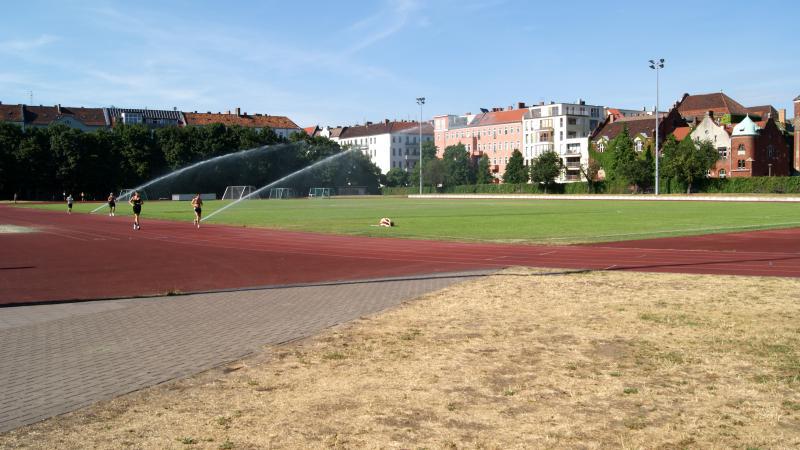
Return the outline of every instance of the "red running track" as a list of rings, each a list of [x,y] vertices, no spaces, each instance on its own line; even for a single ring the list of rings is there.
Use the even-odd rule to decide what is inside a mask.
[[[553,268],[800,277],[800,229],[795,229],[572,246],[484,244],[344,236],[213,225],[195,229],[190,222],[143,220],[143,230],[133,231],[129,217],[109,217],[105,215],[68,214],[0,205],[0,225],[15,225],[36,228],[37,232],[0,234],[0,305],[69,300],[82,300],[164,294],[168,292],[192,292],[262,286],[353,280],[504,268],[515,265]]]

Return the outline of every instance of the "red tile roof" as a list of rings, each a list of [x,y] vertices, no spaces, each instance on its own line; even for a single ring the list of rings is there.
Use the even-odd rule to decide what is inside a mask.
[[[691,132],[692,131],[691,127],[678,127],[673,131],[673,135],[677,141],[681,141],[687,137]]]
[[[22,122],[21,105],[14,105],[0,104],[0,121]]]
[[[319,127],[317,126],[313,126],[309,127],[304,127],[303,129],[306,134],[313,137],[314,136],[316,135],[319,130]]]
[[[362,125],[349,127],[345,127],[339,136],[340,139],[345,139],[391,133],[395,133],[414,130],[418,132],[418,122],[396,122],[382,122],[374,124]],[[433,127],[428,123],[423,123],[422,134],[433,134]]]
[[[519,109],[482,113],[476,116],[468,126],[469,127],[478,127],[512,123],[521,123],[523,116],[529,111],[526,107],[521,109]]]
[[[647,117],[636,117],[625,118],[628,120],[618,120],[613,122],[609,121],[604,124],[601,129],[597,130],[593,135],[597,138],[607,137],[608,139],[612,139],[622,132],[626,126],[631,137],[641,134],[650,137],[654,134],[655,126],[655,117],[651,116]]]
[[[284,116],[256,115],[245,115],[214,113],[199,113],[183,112],[187,126],[200,126],[218,123],[228,126],[238,125],[243,127],[256,128],[301,129],[293,121]]]
[[[62,117],[70,117],[79,121],[87,126],[100,127],[106,127],[106,122],[105,115],[102,108],[65,107],[57,105],[55,106],[28,106],[24,106],[26,122],[34,125],[45,126]]]
[[[712,111],[717,115],[729,114],[742,115],[746,114],[748,108],[746,108],[722,92],[717,93],[694,95],[690,95],[685,98],[679,107],[679,111],[683,117],[698,116],[702,116],[708,111]]]

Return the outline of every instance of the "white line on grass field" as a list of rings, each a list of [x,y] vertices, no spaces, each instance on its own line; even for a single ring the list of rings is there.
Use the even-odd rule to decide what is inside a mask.
[[[800,222],[784,222],[786,223],[763,224],[736,226],[714,227],[677,229],[669,230],[660,230],[631,233],[625,233],[598,235],[593,236],[603,238],[610,237],[614,238],[618,237],[641,236],[647,236],[686,232],[724,231],[731,231],[752,229],[765,230],[774,227],[787,227],[800,225]],[[554,237],[545,239],[552,241],[573,239],[583,237],[581,236],[562,236],[560,237]]]

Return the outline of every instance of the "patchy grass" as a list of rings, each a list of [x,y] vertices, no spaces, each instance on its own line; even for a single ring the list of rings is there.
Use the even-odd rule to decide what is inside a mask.
[[[797,448],[800,444],[800,326],[799,280],[786,279],[607,272],[541,276],[534,270],[518,268],[433,293],[378,316],[363,319],[302,342],[267,348],[257,357],[192,377],[134,393],[0,436],[1,448],[432,448]]]

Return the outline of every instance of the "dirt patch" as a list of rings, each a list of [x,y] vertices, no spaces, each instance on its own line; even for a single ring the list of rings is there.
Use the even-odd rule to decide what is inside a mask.
[[[795,448],[800,445],[800,302],[800,282],[794,279],[596,272],[544,276],[531,269],[511,269],[503,273],[434,293],[379,316],[366,318],[300,343],[267,348],[258,356],[186,379],[134,393],[0,436],[0,448],[402,448]]]

